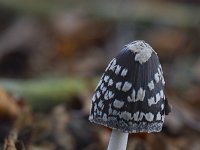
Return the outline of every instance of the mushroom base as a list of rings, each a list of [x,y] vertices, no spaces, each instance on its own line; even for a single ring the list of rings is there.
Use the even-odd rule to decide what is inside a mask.
[[[149,133],[154,132],[160,132],[162,130],[163,122],[135,122],[130,125],[129,125],[125,122],[121,120],[122,121],[110,121],[112,120],[108,121],[109,120],[105,121],[101,118],[93,118],[91,115],[89,118],[90,122],[92,122],[98,124],[103,125],[112,129],[114,129],[118,130],[122,132],[129,133],[134,133],[145,132]]]

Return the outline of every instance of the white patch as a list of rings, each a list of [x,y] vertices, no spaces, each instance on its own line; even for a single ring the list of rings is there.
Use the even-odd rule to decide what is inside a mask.
[[[156,116],[156,120],[161,120],[161,115],[159,111]]]
[[[154,76],[154,78],[157,84],[159,81],[159,74],[157,72]]]
[[[100,90],[103,90],[104,84],[103,82],[100,87]]]
[[[107,121],[107,114],[104,113],[103,117],[103,121]]]
[[[92,102],[94,102],[96,100],[95,93],[92,98]]]
[[[165,81],[163,77],[162,80],[162,84],[165,85]]]
[[[163,119],[161,119],[164,123],[164,120],[165,116],[163,114],[161,118]]]
[[[153,115],[151,112],[145,114],[145,119],[150,122],[153,121],[154,117],[154,113]]]
[[[127,98],[128,102],[133,102],[132,98],[129,96]]]
[[[136,101],[143,101],[145,96],[145,90],[144,90],[141,88],[140,88],[137,93],[137,96]]]
[[[111,61],[106,68],[105,71],[105,73],[108,69],[109,70],[111,63],[110,65]]]
[[[161,64],[159,64],[159,67],[162,74],[163,74],[163,72]]]
[[[104,95],[104,99],[107,100],[108,100],[114,97],[114,93],[111,91],[106,91],[106,93]]]
[[[112,62],[112,65],[116,65],[116,61],[117,62],[115,57]]]
[[[132,86],[132,84],[128,82],[125,82],[122,88],[122,91],[126,92],[130,90]]]
[[[108,86],[112,86],[113,84],[113,80],[111,79],[109,79]]]
[[[164,108],[164,104],[162,104],[161,107],[162,111]]]
[[[108,82],[109,78],[110,77],[106,75],[104,78],[104,81],[107,82]]]
[[[105,71],[109,70],[109,69],[111,65],[112,61],[111,61],[106,68]]]
[[[121,69],[121,66],[119,65],[116,66],[115,74],[118,75]]]
[[[95,102],[94,107],[94,112],[97,111],[97,104]]]
[[[102,115],[102,111],[99,111],[99,115],[101,116]],[[103,110],[103,107],[102,108]]]
[[[139,113],[139,111],[135,112],[133,115],[134,121],[138,121]]]
[[[161,77],[162,75],[160,68],[158,68],[158,73]]]
[[[139,52],[141,53],[136,54],[135,59],[135,61],[139,61],[140,64],[145,63],[147,61],[149,61],[147,60],[151,57],[151,53],[146,52],[144,51]]]
[[[160,80],[161,80],[163,85],[165,85],[165,82],[162,69],[161,65],[159,65],[158,72],[159,77],[160,75]]]
[[[97,98],[101,97],[100,96],[100,92],[98,90],[96,93]]]
[[[119,117],[120,117],[120,118],[125,120],[128,121],[132,119],[131,115],[132,114],[126,111],[123,112],[122,111]]]
[[[160,93],[157,93],[156,96],[156,102],[157,104],[159,100],[160,102]]]
[[[148,99],[148,105],[150,106],[154,104],[156,104],[155,101],[154,97],[152,97]]]
[[[160,97],[163,98],[164,98],[164,93],[162,89],[160,92]]]
[[[114,93],[111,91],[109,91],[108,94],[108,99],[110,99],[114,97]]]
[[[146,115],[142,112],[141,111],[138,119],[138,121],[141,121],[142,120],[144,115]]]
[[[116,66],[116,60],[115,58],[112,62],[112,64],[110,66],[109,70],[110,70],[114,71]]]
[[[104,100],[108,100],[108,95],[109,91],[106,91],[105,95],[104,93]]]
[[[119,90],[121,90],[122,82],[117,82],[116,84],[116,88]]]
[[[153,80],[152,81],[148,83],[148,86],[150,90],[153,90],[154,89],[154,85]]]
[[[156,99],[154,99],[154,97],[149,98],[148,101],[148,105],[150,106],[154,104],[156,104],[160,101],[161,97],[160,98],[160,93],[157,93],[156,95]],[[161,104],[161,106],[162,106],[162,105]]]
[[[129,102],[135,102],[135,95],[136,93],[134,89],[132,91],[131,98],[129,95],[127,99],[128,101]]]
[[[124,106],[124,102],[122,101],[120,101],[116,99],[115,100],[113,103],[113,105],[114,107],[119,109],[123,107]]]
[[[114,61],[116,61],[115,57],[114,60],[113,58],[107,67],[105,71],[109,70],[110,67]]]
[[[128,71],[128,69],[123,69],[121,73],[121,76],[125,77],[127,75]]]
[[[112,115],[116,115],[115,116],[119,115],[119,112],[117,110],[113,110],[113,111]]]
[[[94,119],[93,115],[90,115],[89,118],[89,120],[93,120]]]
[[[102,91],[103,95],[107,89],[106,87],[103,87]]]
[[[135,41],[131,43],[127,45],[126,45],[129,50],[135,53],[136,53],[135,60],[135,61],[139,61],[140,64],[147,62],[151,56],[153,50],[151,46],[143,41]]]
[[[103,101],[101,99],[98,104],[98,105],[101,109],[103,106]]]
[[[104,72],[100,79],[103,80],[105,74]]]

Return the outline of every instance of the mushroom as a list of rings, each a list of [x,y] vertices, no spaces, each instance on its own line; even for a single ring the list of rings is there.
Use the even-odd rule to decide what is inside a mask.
[[[169,113],[170,109],[166,98],[163,90],[165,83],[162,68],[158,58],[157,54],[150,45],[143,41],[137,40],[139,41],[134,41],[126,45],[118,55],[110,62],[100,80],[95,90],[92,100],[91,110],[89,120],[94,123],[103,125],[112,129],[111,137],[108,146],[108,150],[125,150],[126,148],[129,133],[148,132],[146,133],[157,132],[161,132],[164,121],[165,115]]]

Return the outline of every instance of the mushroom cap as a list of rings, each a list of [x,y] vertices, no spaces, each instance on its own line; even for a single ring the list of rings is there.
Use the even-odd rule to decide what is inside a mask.
[[[165,108],[166,100],[163,89],[165,83],[162,68],[160,64],[159,59],[156,52],[151,48],[151,46],[143,41],[134,41],[134,42],[127,44],[117,56],[110,62],[100,80],[95,90],[92,100],[91,110],[89,118],[90,121],[99,124],[115,129],[119,130],[123,132],[135,133],[140,132],[161,132],[164,121],[165,115]]]

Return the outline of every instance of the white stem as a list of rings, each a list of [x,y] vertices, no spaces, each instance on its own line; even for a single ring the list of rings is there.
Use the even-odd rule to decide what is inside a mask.
[[[107,150],[126,150],[128,138],[128,133],[124,133],[117,130],[114,130],[113,128],[111,135],[109,143],[108,148]]]

